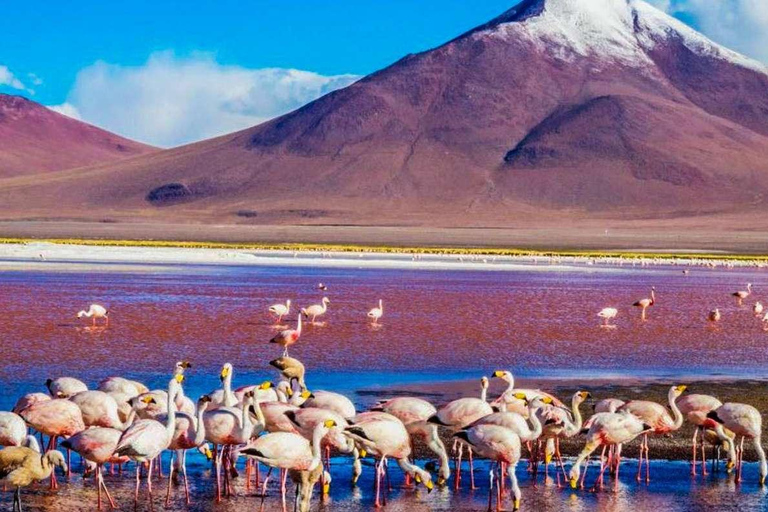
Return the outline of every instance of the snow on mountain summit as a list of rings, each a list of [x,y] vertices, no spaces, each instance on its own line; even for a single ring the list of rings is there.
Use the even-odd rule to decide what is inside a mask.
[[[683,44],[696,54],[719,59],[756,71],[768,74],[768,70],[763,64],[716,44],[680,21],[642,0],[526,0],[473,33],[474,38],[487,36],[526,41],[535,45],[556,59],[567,61],[582,57],[593,56],[606,63],[613,62],[640,67],[652,63],[648,53],[658,44],[674,39]]]

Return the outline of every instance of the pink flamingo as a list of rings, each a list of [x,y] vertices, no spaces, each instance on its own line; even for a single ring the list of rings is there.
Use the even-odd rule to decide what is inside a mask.
[[[620,408],[619,412],[626,411],[639,418],[645,424],[651,426],[651,433],[661,435],[678,430],[682,426],[683,420],[682,414],[676,403],[677,398],[686,390],[687,386],[680,385],[671,387],[668,394],[669,407],[672,411],[674,419],[669,413],[665,407],[655,402],[640,400],[635,400],[628,402]],[[638,471],[636,479],[640,480],[644,454],[646,465],[646,482],[650,482],[648,432],[645,432],[640,449]]]
[[[83,431],[63,441],[62,446],[79,454],[85,459],[96,464],[96,476],[98,488],[97,499],[97,506],[100,511],[102,504],[102,488],[112,509],[117,507],[107,488],[103,478],[102,466],[106,463],[123,463],[128,461],[128,457],[115,456],[114,453],[123,432],[115,428],[101,427],[94,427]]]
[[[655,287],[651,287],[651,298],[646,298],[639,300],[632,305],[632,306],[641,308],[641,316],[642,320],[646,320],[646,310],[650,307],[654,306],[656,301],[655,296]]]
[[[270,340],[270,343],[278,344],[284,347],[283,357],[288,356],[288,348],[299,340],[302,330],[302,318],[300,314],[298,317],[296,329],[287,329],[280,332]]]
[[[717,422],[716,431],[721,441],[728,444],[729,456],[729,470],[735,462],[737,470],[737,482],[741,482],[742,472],[743,447],[745,438],[751,440],[759,458],[760,486],[764,485],[768,471],[768,465],[766,461],[766,456],[761,444],[762,424],[762,417],[759,411],[750,405],[738,403],[726,403],[715,410],[708,413],[707,417]],[[736,435],[732,439],[725,431],[725,427]],[[740,442],[737,448],[737,441],[740,437]]]
[[[66,399],[53,399],[35,403],[23,410],[20,414],[27,424],[42,434],[50,436],[48,451],[56,449],[58,436],[69,437],[85,429],[85,426],[80,408],[74,403]],[[51,473],[51,488],[55,489],[58,487],[54,473]],[[68,477],[71,471],[68,463],[67,468]]]
[[[705,431],[708,429],[714,430],[716,427],[714,420],[707,418],[707,414],[722,406],[722,402],[716,398],[712,396],[700,394],[691,394],[680,398],[676,402],[678,407],[689,423],[695,425],[695,428],[692,440],[692,459],[691,474],[696,476],[696,461],[698,445],[698,436],[701,432],[701,454],[702,474],[706,476]]]

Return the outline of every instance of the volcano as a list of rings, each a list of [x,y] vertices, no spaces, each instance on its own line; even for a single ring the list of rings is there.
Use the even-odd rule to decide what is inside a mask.
[[[0,94],[0,178],[41,173],[115,161],[152,152],[154,148],[122,137],[57,113],[39,104],[19,96]]]
[[[720,46],[674,18],[639,0],[526,0],[487,23],[432,50],[408,56],[386,68],[272,121],[229,135],[136,158],[36,178],[34,186],[25,180],[0,180],[0,199],[11,205],[5,215],[51,215],[51,197],[57,198],[57,212],[105,211],[115,218],[207,223],[502,227],[530,225],[540,219],[667,219],[727,215],[754,215],[765,211],[768,188],[768,72],[763,65]]]

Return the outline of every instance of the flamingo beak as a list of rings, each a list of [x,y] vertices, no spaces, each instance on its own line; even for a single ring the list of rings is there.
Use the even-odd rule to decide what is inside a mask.
[[[330,491],[330,484],[326,483],[324,484],[323,485],[323,495],[328,495]]]
[[[573,477],[571,477],[570,481],[570,485],[572,489],[577,489],[578,482],[577,478]]]
[[[204,453],[207,460],[209,461],[213,459],[213,454],[210,448],[206,447],[205,449],[205,453]]]

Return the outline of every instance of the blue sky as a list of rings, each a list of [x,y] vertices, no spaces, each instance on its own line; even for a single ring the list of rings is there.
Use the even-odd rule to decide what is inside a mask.
[[[389,64],[407,54],[434,47],[514,6],[515,0],[268,0],[222,0],[215,2],[142,1],[122,2],[101,0],[73,2],[6,2],[0,18],[0,92],[21,94],[71,115],[137,139],[163,146],[171,146],[247,126],[268,119]],[[768,0],[650,0],[654,3],[718,41],[763,61],[768,61]],[[214,95],[225,99],[214,108],[205,106]]]

